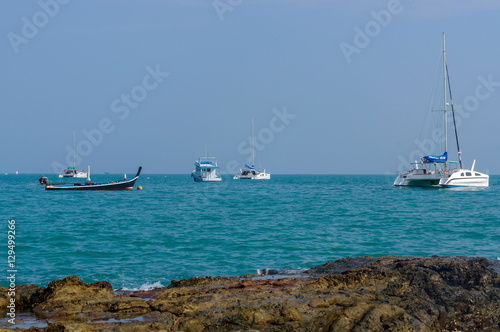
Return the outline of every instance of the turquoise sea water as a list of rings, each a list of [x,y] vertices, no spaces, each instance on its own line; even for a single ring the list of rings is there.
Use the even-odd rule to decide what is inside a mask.
[[[500,176],[490,176],[490,188],[473,190],[467,189],[401,188],[392,186],[395,176],[375,175],[273,175],[270,181],[237,181],[226,175],[221,183],[194,183],[189,175],[142,175],[136,183],[145,189],[122,192],[48,192],[36,183],[40,175],[0,175],[0,204],[3,218],[0,222],[3,267],[0,285],[7,286],[7,222],[14,217],[16,224],[16,284],[35,284],[45,287],[50,281],[76,274],[86,282],[107,280],[116,288],[135,289],[153,284],[167,286],[171,280],[201,276],[229,276],[249,274],[264,268],[308,268],[349,256],[409,255],[414,256],[447,255],[483,256],[492,259],[500,258]],[[121,175],[93,175],[93,181],[121,180]]]

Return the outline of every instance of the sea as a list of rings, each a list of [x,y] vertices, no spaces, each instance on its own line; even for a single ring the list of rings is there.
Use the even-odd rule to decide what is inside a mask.
[[[133,190],[109,192],[90,191],[84,192],[45,191],[36,174],[1,174],[0,178],[1,234],[1,286],[8,288],[12,279],[6,279],[15,271],[15,285],[30,284],[46,287],[50,281],[76,275],[86,282],[109,281],[115,290],[137,290],[168,286],[172,280],[210,276],[238,276],[257,273],[267,269],[306,269],[345,257],[396,255],[401,256],[478,256],[496,260],[500,258],[500,176],[490,176],[490,188],[474,189],[396,187],[392,184],[397,175],[274,175],[267,181],[234,180],[228,175],[219,183],[195,183],[189,175],[142,174]],[[93,181],[110,181],[123,179],[123,175],[95,175]],[[53,174],[48,180],[58,181]]]

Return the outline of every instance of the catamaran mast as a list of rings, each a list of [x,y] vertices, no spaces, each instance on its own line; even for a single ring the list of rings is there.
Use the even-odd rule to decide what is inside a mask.
[[[455,132],[455,137],[457,146],[458,156],[460,168],[462,168],[461,152],[459,144],[458,134],[457,129],[455,116],[455,112],[453,100],[451,87],[448,68],[446,65],[446,72],[448,80],[448,85],[450,96],[451,110],[452,110],[454,130]]]
[[[255,150],[254,137],[254,129],[253,116],[252,118],[252,166],[255,166],[254,159]]]
[[[75,133],[75,129],[73,130],[74,142],[74,167],[76,171],[76,144]]]
[[[447,153],[448,147],[447,123],[447,97],[446,99],[447,93],[447,89],[446,60],[445,38],[445,33],[443,33],[443,69],[444,87],[443,92],[444,90],[444,125],[445,147],[445,153]],[[445,171],[446,173],[448,163],[449,162],[445,161]]]
[[[450,100],[454,129],[456,142],[458,155],[459,165],[461,169],[462,167],[461,151],[460,149],[458,135],[456,122],[455,113],[454,103],[453,100],[451,86],[448,68],[446,63],[446,74],[448,82],[448,87],[450,96]]]

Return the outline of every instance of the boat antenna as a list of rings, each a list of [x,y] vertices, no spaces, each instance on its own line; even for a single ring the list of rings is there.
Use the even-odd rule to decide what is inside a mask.
[[[462,168],[461,151],[459,145],[459,143],[457,129],[455,117],[455,113],[452,95],[451,85],[450,82],[449,73],[447,65],[446,66],[446,72],[448,79],[448,87],[450,95],[450,100],[453,118],[454,129],[455,131],[455,135],[457,146],[458,156],[460,168]]]

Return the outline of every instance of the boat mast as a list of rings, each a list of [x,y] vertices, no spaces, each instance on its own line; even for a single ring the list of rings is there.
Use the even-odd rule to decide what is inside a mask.
[[[443,33],[443,69],[444,87],[443,92],[444,90],[444,125],[445,147],[445,153],[447,153],[448,145],[447,124],[447,97],[446,99],[447,92],[447,88],[446,61],[445,37],[445,33]],[[446,173],[448,161],[446,161],[444,167],[445,165],[445,171]]]
[[[448,87],[450,96],[450,100],[454,129],[456,142],[458,155],[459,165],[461,169],[462,167],[461,152],[459,144],[458,133],[456,123],[455,112],[453,99],[452,94],[451,85],[451,81],[449,75],[449,71],[447,65],[446,66],[446,73],[448,81]]]
[[[252,166],[256,167],[255,166],[254,159],[255,150],[254,137],[254,129],[253,116],[252,119]]]
[[[76,171],[76,146],[75,133],[75,129],[73,130],[74,142],[74,163],[75,173]]]

